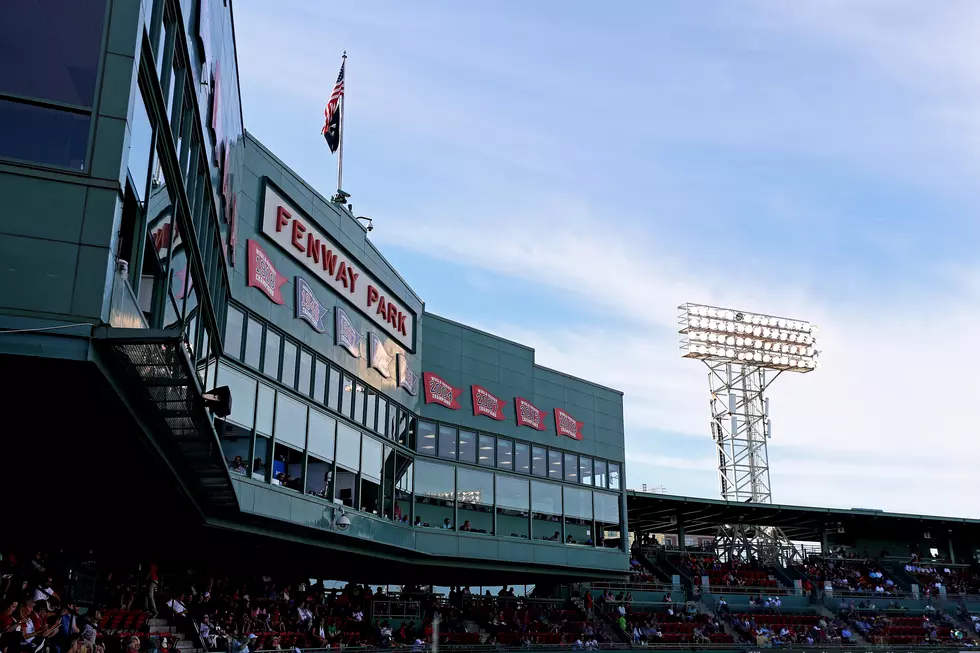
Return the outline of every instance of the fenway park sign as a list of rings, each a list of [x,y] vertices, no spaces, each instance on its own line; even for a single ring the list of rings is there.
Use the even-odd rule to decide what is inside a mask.
[[[335,241],[308,218],[274,186],[266,180],[262,213],[262,233],[315,275],[319,280],[354,306],[408,350],[414,350],[415,315],[394,297],[355,260],[346,253]]]

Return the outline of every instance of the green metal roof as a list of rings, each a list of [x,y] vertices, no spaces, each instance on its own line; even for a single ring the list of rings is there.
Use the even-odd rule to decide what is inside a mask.
[[[964,518],[894,513],[870,509],[843,509],[773,504],[735,503],[719,499],[696,498],[640,492],[630,489],[627,493],[627,503],[629,523],[632,530],[672,534],[677,532],[679,523],[683,524],[686,535],[715,534],[718,525],[737,523],[780,527],[790,539],[819,542],[824,532],[837,533],[838,527],[843,527],[848,534],[872,534],[883,538],[908,534],[912,529],[947,533],[951,530],[958,535],[969,534],[980,537],[980,520]]]

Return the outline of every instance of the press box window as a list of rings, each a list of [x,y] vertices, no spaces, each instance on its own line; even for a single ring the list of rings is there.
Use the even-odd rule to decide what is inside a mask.
[[[513,470],[513,442],[502,438],[497,438],[497,464],[498,468],[506,470]]]
[[[562,461],[562,454],[560,451],[550,450],[548,452],[548,477],[558,480],[563,480]]]
[[[495,446],[495,441],[492,435],[479,434],[478,464],[483,466],[496,467]]]
[[[240,360],[241,356],[242,340],[242,336],[244,321],[244,317],[241,311],[233,307],[229,306],[227,311],[225,335],[225,353],[233,359]]]
[[[547,454],[545,449],[541,447],[532,447],[532,473],[533,475],[542,477],[547,476]]]
[[[463,462],[476,463],[477,449],[477,437],[475,432],[460,429],[458,437],[458,459]]]
[[[289,340],[285,340],[283,347],[283,356],[281,380],[283,384],[291,388],[296,388],[296,382],[297,346]]]
[[[441,458],[456,459],[457,437],[457,433],[456,429],[448,425],[440,424],[438,428],[438,456]]]
[[[616,490],[621,489],[620,484],[620,464],[610,463],[608,464],[609,482],[609,489]]]
[[[259,369],[260,360],[262,348],[262,336],[263,328],[260,322],[250,317],[248,318],[245,347],[245,363],[250,366]]]

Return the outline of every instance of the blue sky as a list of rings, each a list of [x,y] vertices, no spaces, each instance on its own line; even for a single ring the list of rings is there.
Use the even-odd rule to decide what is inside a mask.
[[[780,379],[771,392],[774,435],[770,448],[774,501],[978,517],[980,437],[974,412],[980,347],[972,339],[980,320],[980,183],[980,43],[974,39],[980,5],[967,1],[889,0],[769,0],[617,2],[602,9],[584,1],[378,3],[238,0],[234,3],[245,126],[326,196],[336,185],[336,162],[319,136],[323,107],[334,83],[343,49],[348,51],[344,185],[359,214],[374,217],[373,240],[425,301],[428,310],[528,343],[541,363],[621,389],[625,396],[629,486],[663,486],[672,494],[715,497],[719,492],[708,422],[706,370],[677,356],[676,306],[690,300],[809,319],[821,326],[823,365],[815,374]]]

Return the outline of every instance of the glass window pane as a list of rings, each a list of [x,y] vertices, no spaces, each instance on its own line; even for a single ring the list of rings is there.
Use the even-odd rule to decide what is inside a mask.
[[[272,459],[272,438],[259,435],[256,437],[255,452],[255,458],[252,464],[252,480],[268,482],[271,466],[270,462]]]
[[[329,381],[327,389],[327,398],[326,405],[333,410],[339,411],[339,401],[341,381],[340,371],[332,367],[329,370]]]
[[[533,512],[541,513],[549,515],[562,515],[562,485],[533,480],[531,482],[531,508]]]
[[[297,348],[295,344],[289,340],[285,340],[283,347],[283,356],[281,380],[284,385],[294,388],[296,387],[296,370]]]
[[[218,377],[218,383],[223,386],[228,386],[231,392],[232,400],[232,413],[227,417],[228,421],[236,423],[248,429],[252,428],[254,420],[256,391],[257,384],[255,380],[242,374],[226,365],[222,365]]]
[[[621,489],[620,484],[620,465],[615,463],[610,462],[608,465],[609,489],[617,490]]]
[[[106,19],[105,0],[66,1],[62,0],[36,0],[28,2],[0,2],[0,42],[3,46],[3,53],[0,57],[0,92],[38,98],[87,107],[93,106],[96,81],[102,46],[102,36]]]
[[[334,485],[334,494],[335,500],[350,508],[359,507],[359,501],[357,496],[358,482],[358,476],[356,472],[338,466],[335,468]]]
[[[506,470],[513,470],[513,442],[509,440],[501,438],[497,438],[497,467]]]
[[[245,348],[245,363],[257,369],[259,368],[262,343],[262,324],[258,321],[252,318],[248,318],[247,330]]]
[[[134,185],[134,191],[141,204],[145,203],[149,169],[153,152],[153,129],[146,109],[141,91],[137,87],[134,91],[134,114],[131,126],[132,131],[129,144],[128,159],[128,170]]]
[[[412,523],[411,514],[413,483],[413,459],[396,453],[396,458],[394,474],[395,480],[395,499],[394,520],[407,525]]]
[[[497,506],[526,511],[529,509],[529,487],[527,479],[497,474],[496,493]]]
[[[277,398],[275,428],[275,437],[277,442],[282,442],[302,451],[306,446],[307,406],[291,398],[280,392]]]
[[[380,483],[381,474],[382,456],[382,443],[370,437],[364,436],[362,440],[361,472],[363,476]]]
[[[229,306],[227,312],[224,345],[224,353],[232,358],[239,360],[241,356],[242,335],[244,319],[242,312],[233,307]]]
[[[548,477],[559,480],[563,480],[562,465],[562,455],[560,451],[550,450],[548,452]]]
[[[529,538],[529,481],[525,479],[497,474],[496,479],[497,528],[497,534],[507,536]]]
[[[0,156],[25,161],[80,170],[85,168],[91,117],[87,115],[4,100],[0,100]],[[32,3],[2,2],[0,7]],[[32,70],[29,64],[24,70]]]
[[[472,470],[464,468],[457,468],[457,490],[456,497],[459,508],[459,530],[465,532],[493,533],[493,519],[494,479],[492,473]]]
[[[572,454],[565,453],[564,456],[565,480],[569,482],[576,482],[578,479],[578,470],[576,456]]]
[[[526,443],[515,442],[515,471],[522,473],[529,474],[530,472],[530,460],[529,445],[525,444]]]
[[[562,492],[561,485],[531,480],[531,503],[533,539],[562,542],[561,530],[562,526],[561,516],[562,512]]]
[[[401,442],[408,448],[415,448],[418,429],[418,419],[403,409],[399,411],[399,437]]]
[[[248,475],[250,471],[251,443],[251,433],[249,429],[245,429],[222,420],[215,420],[215,430],[218,433],[222,452],[228,466],[228,470],[233,474]]]
[[[457,432],[455,428],[444,424],[440,424],[438,430],[438,456],[442,458],[456,459]]]
[[[303,456],[302,452],[291,447],[281,444],[277,441],[275,445],[275,453],[272,470],[273,474],[272,483],[293,490],[302,491],[303,483],[302,478]]]
[[[336,422],[332,417],[315,410],[311,410],[309,416],[308,451],[322,460],[331,462],[334,458]]]
[[[310,391],[313,360],[312,355],[303,349],[300,353],[299,382],[299,391],[305,395],[309,395]]]
[[[606,524],[615,525],[620,525],[620,508],[619,495],[601,492],[594,492],[595,508],[595,519]]]
[[[583,457],[579,457],[579,481],[585,485],[593,485],[593,470],[592,466],[593,462],[591,458]]]
[[[419,453],[423,453],[434,456],[436,453],[436,435],[437,429],[436,424],[430,422],[418,421],[418,436],[417,440]]]
[[[536,476],[547,476],[547,457],[546,450],[542,447],[532,447],[532,473]]]
[[[454,467],[417,460],[415,464],[415,510],[416,516],[415,525],[428,527],[439,528],[447,526],[452,527],[454,498],[455,492]]]
[[[475,432],[463,430],[459,430],[458,459],[465,462],[476,463],[477,447],[477,437]]]
[[[494,467],[496,458],[495,453],[495,441],[493,436],[480,433],[479,440],[478,464],[485,466]]]
[[[315,363],[314,380],[314,386],[313,397],[316,402],[321,403],[325,401],[325,393],[327,385],[327,364],[318,358]]]
[[[378,408],[377,409],[376,432],[385,437],[389,437],[387,413],[388,404],[385,398],[379,395],[377,399]]]
[[[354,384],[350,376],[344,375],[343,380],[343,386],[341,392],[341,403],[340,412],[344,415],[349,418],[352,413],[353,404]]]
[[[596,460],[594,464],[595,471],[594,480],[595,485],[599,487],[606,487],[606,465],[605,461]]]
[[[316,496],[329,500],[332,496],[331,484],[333,472],[333,466],[332,462],[318,458],[310,453],[307,460],[307,478],[306,489],[307,493]]]
[[[353,417],[354,421],[362,424],[364,423],[365,393],[365,387],[358,382],[355,386]]]
[[[565,517],[573,517],[583,519],[592,519],[592,492],[586,489],[563,486],[564,510]]]
[[[256,416],[256,430],[260,433],[271,436],[273,431],[275,392],[271,387],[260,384],[259,386]],[[265,459],[268,461],[268,454]]]
[[[337,427],[336,454],[336,462],[352,472],[358,471],[360,464],[361,433],[341,422],[338,422]]]
[[[282,338],[277,332],[269,329],[266,333],[263,368],[263,372],[270,377],[279,379],[280,357]]]
[[[371,430],[376,430],[376,424],[377,396],[374,391],[369,389],[367,393],[365,405],[365,426]]]

